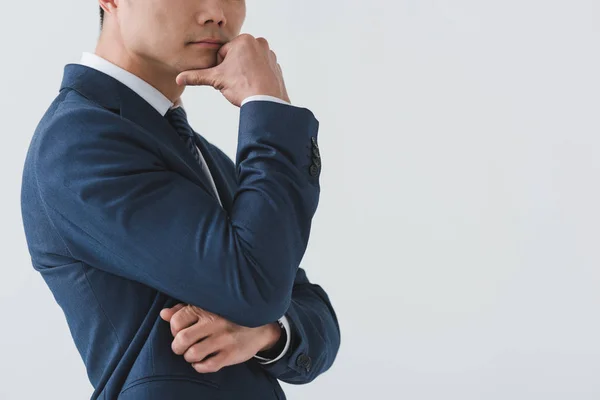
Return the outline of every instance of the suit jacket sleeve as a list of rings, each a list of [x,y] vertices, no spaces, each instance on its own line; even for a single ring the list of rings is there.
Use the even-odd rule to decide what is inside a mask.
[[[260,364],[263,369],[279,380],[292,384],[307,384],[331,367],[337,355],[340,345],[341,337],[338,319],[328,295],[321,286],[310,282],[304,269],[299,268],[294,283],[290,307],[285,314],[289,322],[291,330],[291,341],[289,349],[282,358],[271,364]]]
[[[40,141],[35,170],[39,191],[48,215],[72,257],[102,270],[145,284],[183,302],[204,308],[240,325],[256,327],[275,321],[290,307],[292,289],[298,267],[306,249],[313,215],[317,207],[320,190],[318,176],[309,175],[311,140],[317,139],[319,123],[308,109],[270,102],[254,101],[241,106],[236,163],[238,186],[231,212],[227,214],[214,198],[202,188],[165,166],[158,147],[147,131],[107,110],[86,106],[66,107],[63,103],[35,139]]]
[[[328,295],[320,285],[310,282],[304,269],[299,267],[296,273],[291,296],[291,302],[283,317],[287,318],[290,329],[289,338],[290,342],[286,351],[275,362],[267,363],[255,360],[266,371],[275,378],[290,384],[305,384],[310,382],[330,368],[335,360],[340,346],[341,338],[340,328],[336,313]],[[212,150],[225,162],[229,164],[229,170],[234,170],[234,164],[224,152],[214,145],[210,145]]]

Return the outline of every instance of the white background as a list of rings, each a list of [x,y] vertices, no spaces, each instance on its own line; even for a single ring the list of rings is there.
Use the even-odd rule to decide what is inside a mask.
[[[325,287],[339,316],[343,341],[334,367],[307,386],[283,385],[289,399],[531,400],[600,399],[600,57],[600,3],[596,0],[445,0],[292,1],[248,0],[248,15],[243,31],[267,38],[282,67],[292,103],[311,109],[320,121],[319,142],[323,159],[321,199],[303,265],[312,281]],[[32,269],[22,227],[19,196],[24,156],[37,123],[58,91],[65,63],[78,62],[82,51],[93,51],[98,32],[97,4],[93,1],[65,0],[58,2],[9,2],[0,14],[2,47],[0,104],[2,141],[2,272],[0,280],[0,399],[86,399],[93,392],[61,311],[39,274]],[[234,158],[239,111],[212,88],[189,88],[183,96],[193,127]]]

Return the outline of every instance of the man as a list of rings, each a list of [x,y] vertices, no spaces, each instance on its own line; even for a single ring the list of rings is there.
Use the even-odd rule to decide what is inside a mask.
[[[331,367],[340,346],[340,332],[336,314],[324,289],[309,281],[300,264],[309,239],[311,221],[318,204],[321,161],[318,144],[318,122],[310,110],[291,105],[276,57],[265,39],[239,33],[247,12],[244,0],[100,0],[102,31],[94,54],[85,52],[79,64],[66,64],[59,94],[42,118],[32,138],[24,166],[21,197],[23,222],[33,267],[39,271],[61,307],[94,389],[91,399],[286,399],[278,380],[295,384],[308,383]],[[180,97],[186,85],[211,85],[241,110],[235,163],[190,127]]]

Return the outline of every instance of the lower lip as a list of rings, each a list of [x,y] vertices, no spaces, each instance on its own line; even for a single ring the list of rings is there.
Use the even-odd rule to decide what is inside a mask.
[[[217,49],[221,47],[223,45],[219,43],[201,42],[192,42],[191,44],[195,46],[209,48],[215,48]]]

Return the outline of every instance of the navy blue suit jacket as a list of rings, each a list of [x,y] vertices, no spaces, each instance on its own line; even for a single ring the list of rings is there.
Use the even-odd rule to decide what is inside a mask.
[[[78,64],[66,64],[59,93],[39,123],[28,149],[23,172],[21,198],[23,223],[33,267],[38,270],[62,309],[94,390],[91,399],[286,399],[278,380],[294,384],[308,383],[332,366],[340,344],[340,329],[332,304],[322,287],[309,281],[305,272],[299,265],[307,247],[312,219],[318,205],[320,160],[317,138],[319,124],[309,109],[262,101],[252,101],[241,106],[236,164],[218,148],[196,133],[196,140],[213,176],[224,207],[220,206],[203,171],[167,120],[131,89],[100,71]],[[285,314],[292,330],[290,349],[283,358],[271,364],[262,365],[254,359],[207,374],[199,374],[183,357],[171,351],[170,325],[159,317],[160,310],[180,302],[196,305],[240,325],[255,327],[273,322]]]

